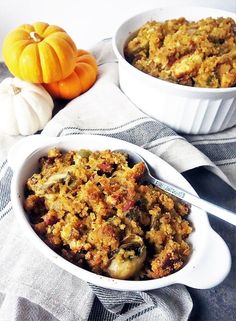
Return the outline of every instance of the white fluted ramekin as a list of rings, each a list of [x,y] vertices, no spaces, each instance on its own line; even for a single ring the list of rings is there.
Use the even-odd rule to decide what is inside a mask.
[[[135,291],[149,290],[159,288],[178,283],[184,284],[195,288],[204,289],[214,287],[223,281],[229,272],[231,267],[231,258],[229,250],[222,238],[211,228],[206,213],[202,210],[192,206],[189,219],[193,226],[193,231],[189,237],[188,240],[192,247],[192,252],[188,261],[182,269],[168,276],[158,279],[141,281],[119,280],[96,274],[81,268],[69,262],[49,248],[34,231],[24,210],[23,204],[25,198],[24,193],[26,180],[34,173],[38,170],[38,161],[40,157],[45,156],[50,148],[56,147],[65,151],[82,149],[99,150],[109,149],[113,150],[118,149],[126,149],[140,154],[147,162],[155,175],[162,179],[196,195],[195,191],[180,173],[163,160],[150,152],[130,143],[109,137],[92,135],[78,135],[59,137],[48,137],[41,135],[34,135],[22,139],[12,148],[8,156],[8,160],[13,171],[13,177],[11,185],[11,198],[13,209],[25,236],[38,250],[50,260],[61,268],[83,280],[105,288],[118,290]]]
[[[186,20],[195,21],[209,17],[232,17],[236,22],[236,14],[222,10],[200,7],[180,7],[167,7],[154,9],[137,15],[129,19],[122,23],[115,33],[113,40],[113,48],[119,63],[119,68],[120,86],[122,90],[135,105],[144,112],[154,118],[164,123],[180,133],[193,134],[206,134],[221,131],[230,127],[236,124],[236,87],[228,88],[201,88],[185,86],[168,82],[151,76],[139,70],[126,61],[124,57],[124,48],[126,43],[130,36],[142,26],[146,22],[151,20],[164,21],[168,19],[173,19],[185,16]]]

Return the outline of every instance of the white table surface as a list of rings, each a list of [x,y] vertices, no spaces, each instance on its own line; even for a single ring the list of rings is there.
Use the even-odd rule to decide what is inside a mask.
[[[125,19],[142,11],[157,7],[172,5],[199,5],[209,7],[213,7],[232,11],[236,11],[236,0],[145,0],[56,0],[0,0],[0,52],[2,51],[2,43],[4,38],[7,33],[23,23],[32,23],[38,21],[42,21],[58,25],[65,29],[74,40],[79,48],[89,49],[95,43],[101,39],[111,37],[119,24]],[[0,61],[3,56],[0,54]]]

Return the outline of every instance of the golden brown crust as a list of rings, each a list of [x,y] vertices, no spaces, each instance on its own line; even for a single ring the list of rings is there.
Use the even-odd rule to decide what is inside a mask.
[[[24,207],[35,230],[46,243],[68,260],[80,266],[99,274],[119,276],[119,264],[126,269],[126,274],[123,273],[121,277],[145,279],[150,278],[158,278],[172,273],[182,267],[191,252],[190,245],[184,242],[193,229],[185,218],[189,211],[189,207],[151,185],[143,185],[140,180],[144,172],[145,168],[143,163],[135,164],[132,168],[128,164],[128,156],[117,152],[106,151],[72,151],[64,153],[54,149],[49,151],[47,156],[40,159],[40,166],[39,173],[35,173],[26,181],[27,195]],[[139,265],[139,269],[135,271],[135,261]],[[116,262],[112,266],[111,261],[116,257]],[[115,267],[116,271],[112,271],[111,267]]]
[[[215,19],[211,17],[194,22],[190,22],[183,18],[178,19],[168,20],[162,23],[154,21],[149,21],[142,26],[135,37],[128,42],[125,48],[125,55],[127,60],[137,68],[155,77],[179,84],[197,87],[222,88],[232,87],[236,85],[236,24],[234,20],[230,18],[217,18]]]

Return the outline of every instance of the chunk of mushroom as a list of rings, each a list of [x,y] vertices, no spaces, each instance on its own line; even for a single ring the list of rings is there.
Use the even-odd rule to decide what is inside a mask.
[[[67,178],[68,174],[68,172],[63,172],[65,173],[57,173],[49,177],[47,181],[42,185],[42,189],[44,189],[44,190],[48,188],[57,183],[61,182]]]
[[[118,250],[112,258],[109,266],[106,272],[110,275],[108,276],[119,279],[129,279],[135,277],[141,269],[146,258],[146,247],[141,237],[136,235],[130,235],[124,239],[121,245]]]

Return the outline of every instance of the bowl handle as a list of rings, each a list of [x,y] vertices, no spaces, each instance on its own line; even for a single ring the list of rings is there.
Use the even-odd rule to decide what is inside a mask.
[[[228,248],[226,244],[222,238],[211,228],[207,242],[206,250],[203,254],[203,258],[201,261],[202,263],[198,266],[192,268],[190,273],[185,275],[183,279],[183,283],[188,286],[199,289],[206,289],[211,288],[217,285],[223,281],[226,277],[230,271],[231,265],[231,256]]]
[[[10,166],[13,171],[17,169],[17,168],[25,158],[25,157],[38,148],[43,144],[45,144],[45,138],[46,137],[39,134],[37,135],[33,135],[25,137],[16,142],[10,149],[7,156],[7,159]],[[49,136],[47,142],[51,140],[53,138]]]

